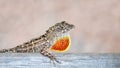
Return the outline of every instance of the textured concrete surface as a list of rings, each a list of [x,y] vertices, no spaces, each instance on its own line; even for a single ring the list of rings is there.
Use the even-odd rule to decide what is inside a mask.
[[[8,53],[4,54],[0,54],[0,68],[119,68],[120,66],[120,54],[69,54],[71,53],[65,54],[57,54],[56,57],[59,58],[62,63],[63,64],[57,64],[56,62],[56,66],[53,65],[48,58],[44,57],[41,55],[37,53],[33,54],[17,54],[15,53],[11,54]]]
[[[72,42],[72,44],[71,49],[67,52],[72,53],[70,52],[77,53],[85,52],[104,53],[119,53],[120,51],[120,0],[0,0],[0,44],[0,49],[6,48],[10,48],[18,45],[35,37],[37,37],[45,32],[48,28],[49,27],[56,23],[64,20],[68,22],[76,25],[76,29],[71,32]]]

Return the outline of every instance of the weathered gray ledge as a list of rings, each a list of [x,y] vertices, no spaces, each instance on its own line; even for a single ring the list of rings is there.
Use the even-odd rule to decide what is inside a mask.
[[[37,53],[32,54],[32,53],[27,54],[27,53],[3,53],[5,54],[0,53],[0,68],[116,68],[120,68],[120,54],[69,54],[71,53],[67,54],[57,54],[56,57],[60,59],[59,60],[63,63],[61,64],[56,63],[56,67],[51,63],[50,64],[50,60],[47,58]]]

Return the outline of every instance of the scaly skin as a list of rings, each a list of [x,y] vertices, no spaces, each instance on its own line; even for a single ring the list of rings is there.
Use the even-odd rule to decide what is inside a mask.
[[[55,42],[58,42],[56,41],[62,38],[63,38],[64,41],[64,38],[63,37],[65,37],[69,35],[69,31],[74,28],[74,25],[66,23],[67,22],[63,21],[59,23],[57,23],[53,26],[48,29],[45,34],[44,34],[37,38],[35,38],[29,41],[17,46],[13,48],[0,50],[0,53],[37,53],[35,52],[40,53],[45,56],[49,58],[51,59],[49,60],[55,61],[59,63],[60,63],[56,58],[56,57],[52,55],[49,51],[50,50],[57,51],[54,49],[53,48],[53,47],[51,47],[54,45],[54,47],[56,47],[55,45],[54,44],[58,44]],[[63,41],[59,41],[59,46],[63,44],[64,45],[64,43],[67,43]],[[65,50],[69,48],[64,48],[66,49],[60,52],[62,52],[67,51]],[[70,46],[68,45],[67,45],[68,47]],[[62,44],[60,44],[61,42]],[[58,46],[57,50],[58,48],[59,48]]]

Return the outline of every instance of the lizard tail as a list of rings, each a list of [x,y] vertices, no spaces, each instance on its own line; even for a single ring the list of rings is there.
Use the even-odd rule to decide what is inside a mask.
[[[2,49],[1,51],[0,49],[0,53],[6,53],[10,51],[7,49]]]
[[[9,48],[11,49],[4,49],[0,50],[0,53],[10,53],[15,52],[13,48]]]

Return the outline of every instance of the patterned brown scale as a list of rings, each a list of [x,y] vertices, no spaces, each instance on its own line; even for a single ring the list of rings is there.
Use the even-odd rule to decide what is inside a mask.
[[[52,55],[49,51],[50,47],[52,47],[55,42],[53,41],[57,41],[57,38],[59,38],[67,33],[72,29],[74,28],[74,25],[66,23],[67,22],[63,21],[59,23],[57,23],[53,26],[51,27],[47,30],[46,30],[45,34],[42,35],[37,38],[35,38],[29,41],[17,46],[13,48],[0,50],[0,53],[4,53],[8,52],[13,53],[11,52],[15,53],[13,52],[22,53],[30,53],[28,52],[33,53],[31,52],[35,53],[33,52],[38,52],[45,56],[49,58],[54,62],[55,61],[59,63],[60,63],[56,58],[56,57]]]

